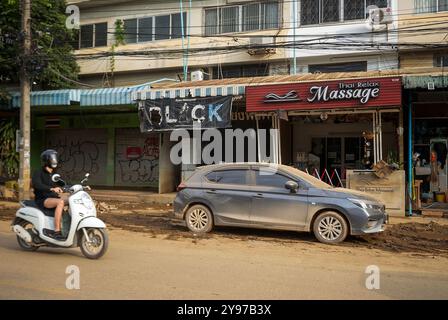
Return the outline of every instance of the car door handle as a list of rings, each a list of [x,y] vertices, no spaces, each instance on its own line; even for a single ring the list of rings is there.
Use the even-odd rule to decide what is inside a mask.
[[[254,194],[253,198],[260,199],[264,198],[264,195],[260,193],[259,193],[255,195]]]
[[[216,190],[207,190],[206,193],[212,194],[216,194]]]

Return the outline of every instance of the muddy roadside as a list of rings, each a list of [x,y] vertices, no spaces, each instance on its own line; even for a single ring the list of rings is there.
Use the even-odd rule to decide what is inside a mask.
[[[111,228],[120,229],[137,232],[142,232],[152,237],[161,237],[165,239],[176,240],[188,239],[192,241],[211,238],[215,239],[228,238],[243,241],[267,241],[282,244],[292,245],[296,243],[305,243],[310,246],[319,244],[311,234],[305,233],[263,230],[243,228],[217,228],[211,233],[200,237],[190,232],[180,223],[172,220],[171,216],[172,210],[170,206],[139,204],[128,202],[120,202],[108,201],[107,203],[101,202],[97,203],[98,215]],[[418,217],[408,218],[392,218],[391,222],[383,233],[359,237],[351,237],[337,247],[350,248],[367,248],[399,253],[409,253],[424,256],[441,256],[448,257],[448,219],[431,219]],[[0,202],[0,220],[11,220],[18,205],[8,202]]]

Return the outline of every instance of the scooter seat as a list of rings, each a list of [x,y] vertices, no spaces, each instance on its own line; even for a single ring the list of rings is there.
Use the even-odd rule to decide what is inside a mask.
[[[55,211],[55,209],[42,208],[37,205],[34,200],[23,200],[22,203],[25,207],[32,207],[37,209],[41,211],[44,215],[52,217],[54,217]]]

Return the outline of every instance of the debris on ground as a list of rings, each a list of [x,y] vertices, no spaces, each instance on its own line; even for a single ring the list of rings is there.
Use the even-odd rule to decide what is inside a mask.
[[[387,226],[387,229],[382,233],[369,235],[369,236],[358,237],[354,240],[356,244],[363,245],[373,249],[381,249],[398,252],[413,252],[426,253],[434,255],[443,255],[448,256],[448,226],[439,224],[433,220],[428,223],[418,223],[414,222],[408,223],[403,223]]]
[[[112,210],[116,210],[117,208],[117,206],[105,203],[106,202],[96,202],[96,208],[98,213],[106,213],[111,211]]]
[[[118,228],[130,231],[141,232],[148,234],[153,237],[161,236],[168,240],[190,239],[196,243],[200,239],[224,237],[241,241],[267,241],[284,245],[294,245],[299,243],[311,245],[320,245],[311,234],[302,232],[265,230],[242,228],[215,228],[213,232],[205,235],[194,235],[181,223],[172,221],[172,208],[165,205],[150,205],[142,203],[108,201],[97,203],[98,216],[111,228]],[[421,223],[411,219],[407,223],[405,219],[402,223],[389,224],[384,232],[365,236],[349,237],[344,243],[334,246],[328,246],[329,250],[336,248],[341,248],[345,250],[349,248],[364,248],[390,251],[400,253],[408,253],[426,256],[443,256],[448,257],[448,224],[432,220]],[[0,205],[0,220],[12,220],[17,209],[11,206]]]

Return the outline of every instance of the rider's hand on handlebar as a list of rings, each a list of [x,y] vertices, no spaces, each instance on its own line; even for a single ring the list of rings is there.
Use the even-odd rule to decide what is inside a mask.
[[[57,193],[63,193],[63,192],[62,188],[58,187],[54,187],[56,188],[52,188],[49,190]]]

